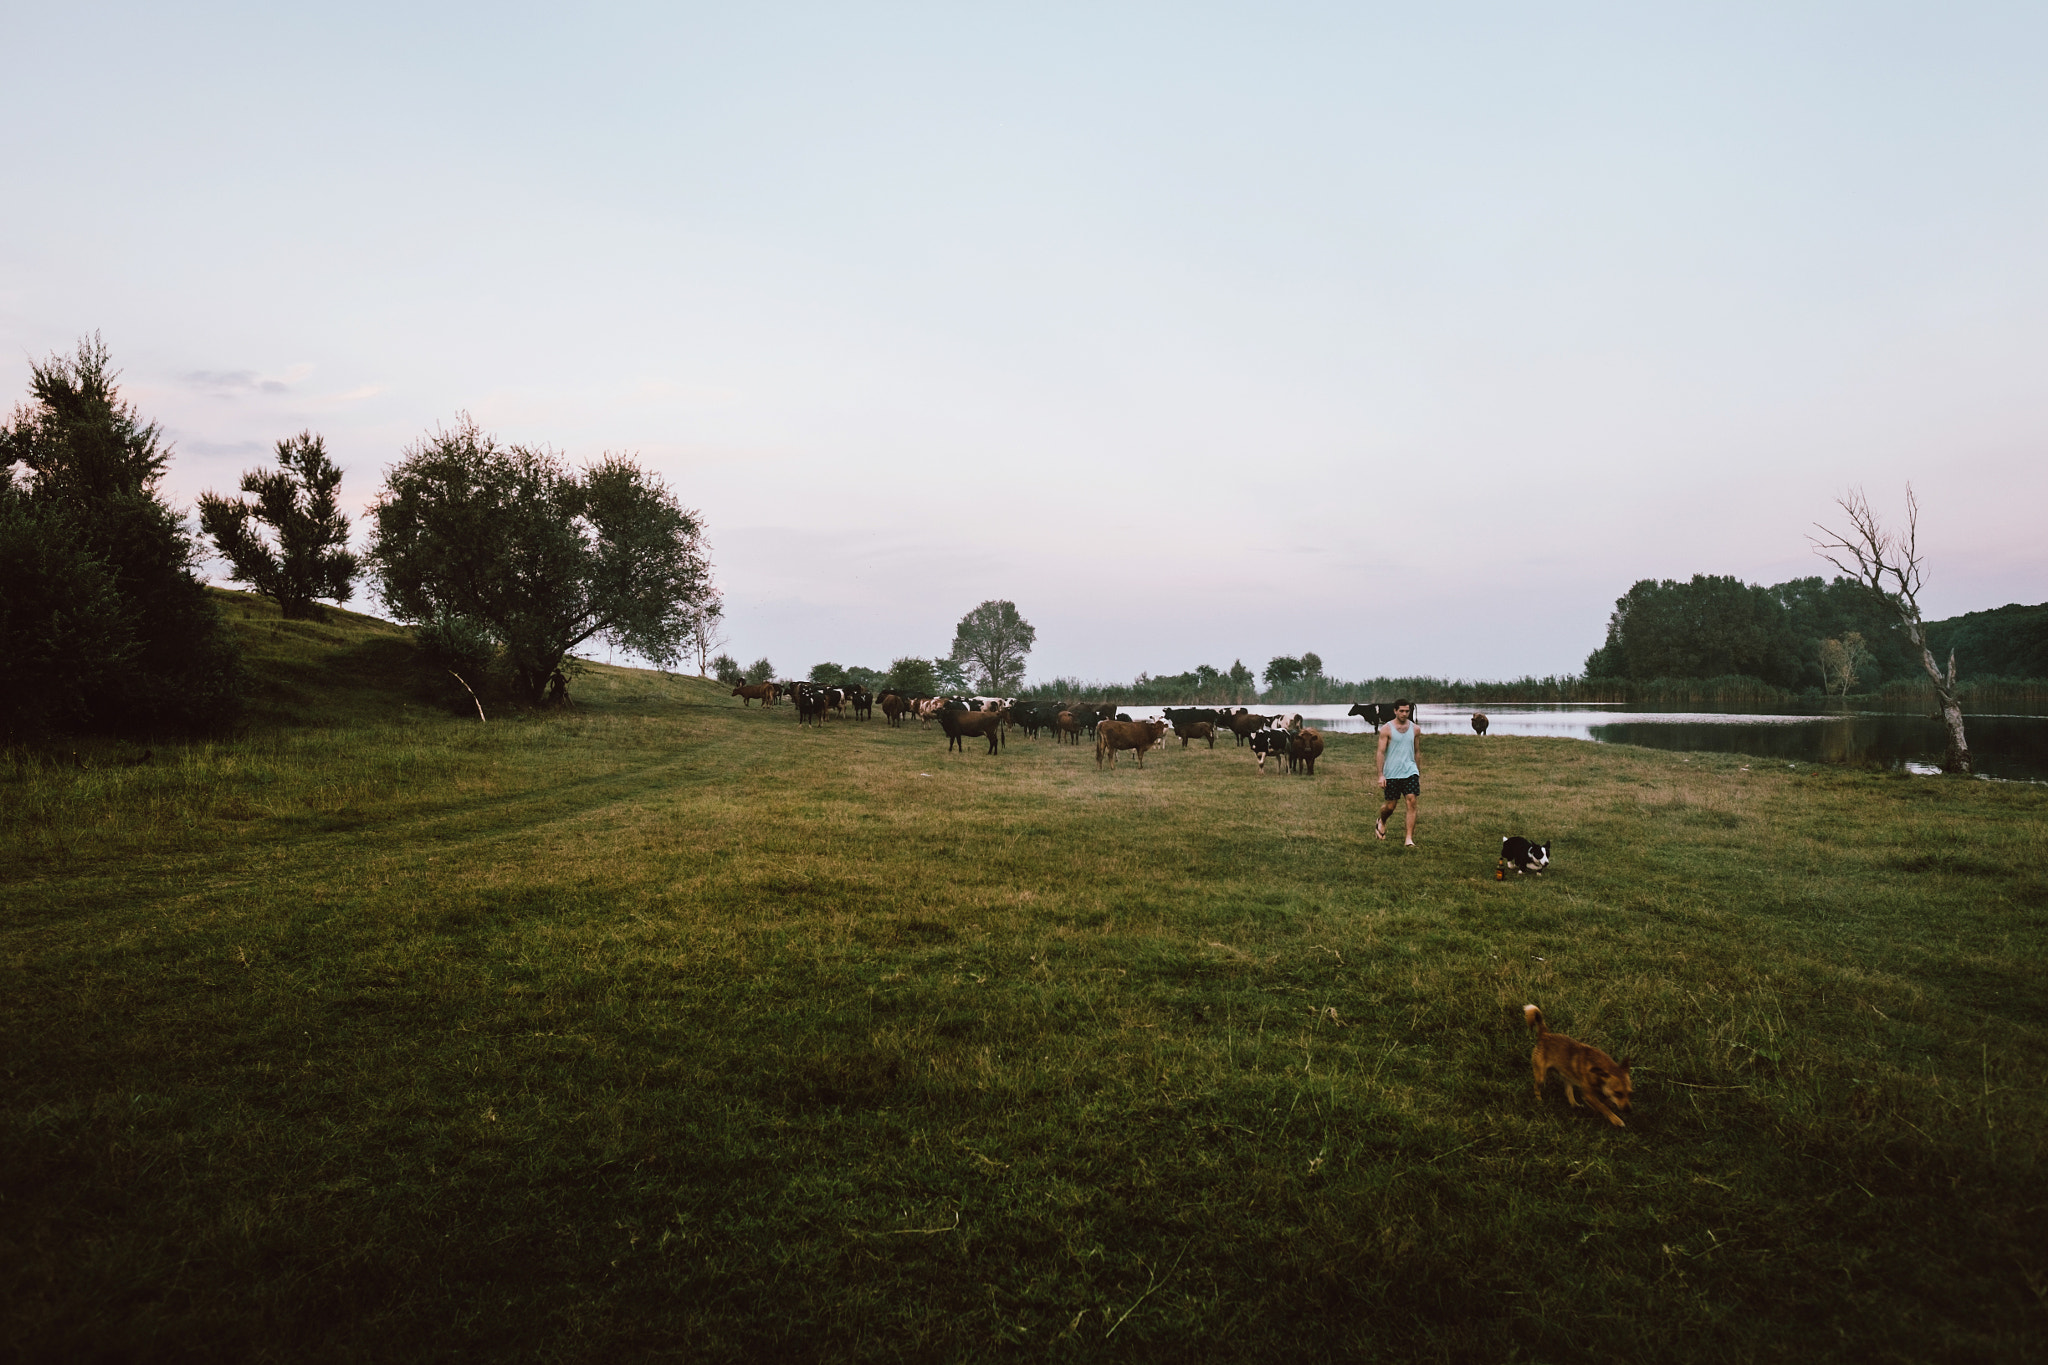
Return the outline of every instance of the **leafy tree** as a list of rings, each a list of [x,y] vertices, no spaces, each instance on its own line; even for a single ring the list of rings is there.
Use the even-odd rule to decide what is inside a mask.
[[[286,619],[321,619],[316,599],[346,600],[360,564],[347,549],[349,522],[337,507],[336,494],[342,471],[327,457],[322,438],[305,430],[300,435],[277,442],[278,470],[247,470],[240,481],[241,492],[254,495],[254,501],[228,500],[206,492],[198,501],[201,527],[232,566],[233,580],[250,584],[260,594],[275,601]],[[269,540],[252,523],[270,528]]]
[[[986,600],[961,618],[957,625],[951,656],[989,694],[1006,694],[1022,686],[1024,662],[1035,640],[1035,629],[1020,616],[1014,603],[1006,600]]]
[[[1238,658],[1233,664],[1227,676],[1231,685],[1233,702],[1240,702],[1246,698],[1246,693],[1253,691],[1256,678],[1250,669]]]
[[[490,631],[517,692],[534,705],[542,702],[549,677],[576,645],[599,638],[665,667],[679,658],[711,583],[699,516],[680,506],[661,482],[624,457],[607,456],[579,474],[550,451],[500,446],[466,417],[452,430],[440,430],[406,451],[374,509],[376,528],[369,557],[380,579],[379,596],[400,619],[420,624],[445,616],[465,617]]]
[[[765,656],[753,662],[745,671],[744,681],[749,684],[757,684],[775,680],[775,671],[773,665]]]
[[[159,430],[119,398],[104,344],[96,336],[81,342],[75,357],[52,356],[31,366],[31,397],[0,429],[0,480],[7,484],[5,592],[0,592],[0,649],[11,684],[0,705],[11,729],[26,731],[46,725],[119,731],[218,727],[238,713],[244,682],[231,636],[192,567],[196,549],[181,517],[156,492],[170,457]]]
[[[929,659],[905,656],[893,660],[882,685],[904,696],[934,696],[940,691],[940,684]]]
[[[878,688],[885,680],[887,675],[876,670],[856,665],[849,665],[844,668],[845,685],[864,688],[872,692]]]
[[[824,687],[844,687],[847,682],[846,672],[839,664],[828,662],[812,665],[808,675],[809,681]]]
[[[88,552],[57,509],[37,504],[9,480],[0,478],[0,629],[0,735],[26,737],[86,722],[85,697],[108,679],[122,673],[131,663],[137,646],[123,619],[122,603],[111,572]]]
[[[1588,661],[1588,672],[1646,681],[1661,678],[1702,678],[1744,674],[1778,686],[1799,686],[1805,673],[1804,652],[1793,635],[1781,604],[1770,589],[1747,585],[1729,576],[1694,575],[1691,582],[1640,580],[1616,603],[1605,644]]]
[[[1967,670],[1977,676],[1996,675],[2012,678],[2048,679],[2048,604],[2029,606],[2012,604],[1925,624],[1929,646],[1938,658],[1954,652]]]
[[[1264,679],[1269,687],[1283,686],[1294,682],[1301,678],[1305,670],[1303,660],[1290,656],[1279,656],[1270,660],[1263,672]]]
[[[740,686],[746,682],[746,675],[737,662],[729,655],[721,653],[712,662],[713,675],[719,682],[728,686]]]
[[[939,656],[930,661],[937,687],[933,690],[938,693],[957,694],[969,692],[973,685],[963,661],[949,656]]]
[[[1320,677],[1323,673],[1323,662],[1318,655],[1312,652],[1305,652],[1301,657],[1301,663],[1304,675]]]
[[[1839,639],[1829,638],[1820,642],[1818,654],[1825,690],[1843,698],[1854,689],[1859,679],[1859,671],[1868,668],[1872,659],[1859,632],[1850,631]]]

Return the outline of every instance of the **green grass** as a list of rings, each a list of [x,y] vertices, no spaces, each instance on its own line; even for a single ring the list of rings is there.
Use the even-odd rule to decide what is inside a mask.
[[[7,1042],[0,1122],[0,1309],[22,1358],[891,1358],[1911,1360],[2036,1359],[2047,1336],[2048,794],[2035,786],[1905,778],[1559,741],[1431,737],[1417,852],[1375,842],[1367,742],[1335,735],[1316,779],[1259,776],[1242,750],[1171,749],[1099,774],[1090,753],[1015,737],[1002,757],[947,755],[938,730],[847,724],[800,731],[789,708],[744,711],[709,684],[597,667],[578,680],[573,715],[463,717],[421,679],[394,631],[360,617],[287,628],[255,604],[237,621],[268,684],[258,724],[232,742],[18,754],[0,770],[0,1020]],[[1637,1103],[1625,1131],[1530,1085],[1522,1003],[1537,1001],[1556,1028],[1636,1058]],[[1552,876],[1496,882],[1492,857],[1506,832],[1555,837]]]

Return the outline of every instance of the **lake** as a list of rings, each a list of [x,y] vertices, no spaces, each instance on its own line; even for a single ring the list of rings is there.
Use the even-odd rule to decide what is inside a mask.
[[[1940,720],[1924,716],[1863,712],[1835,713],[1677,712],[1583,703],[1575,704],[1489,704],[1481,708],[1489,718],[1489,734],[1552,737],[1690,751],[1732,752],[1792,763],[1828,763],[1884,766],[1931,774],[1938,771],[1946,743]],[[2048,716],[1965,715],[1965,728],[1978,774],[2014,780],[2048,781]],[[1350,703],[1271,705],[1250,708],[1261,713],[1301,714],[1305,723],[1325,732],[1364,731],[1365,721],[1346,714]],[[1472,734],[1472,706],[1423,704],[1416,715],[1425,734]],[[1157,706],[1125,705],[1124,712],[1140,719],[1159,716]]]

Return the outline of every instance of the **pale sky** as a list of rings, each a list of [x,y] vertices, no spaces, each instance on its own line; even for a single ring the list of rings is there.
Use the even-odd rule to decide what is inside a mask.
[[[173,438],[172,500],[225,490],[302,426],[323,433],[359,509],[409,443],[465,410],[504,440],[639,456],[706,517],[738,657],[769,656],[782,672],[945,651],[957,617],[985,598],[1011,598],[1039,631],[1029,673],[1111,679],[1316,650],[1333,673],[1501,677],[1577,670],[1630,582],[1709,571],[1766,583],[1825,571],[1805,537],[1851,484],[1894,513],[1910,478],[1920,494],[1929,616],[2048,599],[2048,78],[2048,5],[1470,5],[37,5],[1,0],[0,400],[25,396],[29,361],[100,331],[135,402]]]

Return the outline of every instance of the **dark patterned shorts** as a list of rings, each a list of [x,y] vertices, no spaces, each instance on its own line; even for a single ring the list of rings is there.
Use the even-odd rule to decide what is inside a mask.
[[[1420,778],[1418,774],[1403,778],[1387,778],[1384,789],[1384,798],[1390,802],[1402,795],[1420,795]]]

